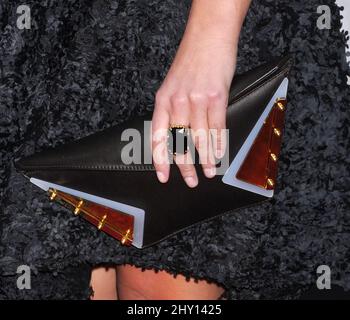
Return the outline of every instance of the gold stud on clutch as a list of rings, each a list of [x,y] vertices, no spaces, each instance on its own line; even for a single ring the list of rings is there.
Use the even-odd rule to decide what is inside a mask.
[[[101,218],[103,219],[99,222],[98,227],[99,230],[102,229],[102,228],[105,223],[105,221],[107,217],[107,215],[105,215]]]
[[[272,160],[276,162],[277,161],[277,157],[276,154],[272,153],[270,153],[270,155],[272,159]]]
[[[282,98],[280,98],[276,100],[276,104],[278,108],[282,111],[286,110],[285,109],[286,101],[286,99]]]
[[[50,189],[48,190],[50,194],[50,199],[51,201],[55,200],[55,199],[57,195],[57,191],[53,189]]]
[[[282,111],[284,111],[284,106],[281,102],[277,102],[277,104],[278,108]]]
[[[121,244],[124,245],[128,239],[129,236],[131,231],[129,228],[126,233],[121,240]]]
[[[274,128],[274,130],[273,130],[275,135],[279,137],[280,135],[281,137],[281,132],[278,128]]]
[[[274,183],[273,179],[269,178],[267,180],[267,184],[271,187],[275,186],[274,185]]]
[[[74,214],[77,215],[80,213],[80,210],[84,202],[82,201],[84,200],[80,200],[76,207],[75,206]]]

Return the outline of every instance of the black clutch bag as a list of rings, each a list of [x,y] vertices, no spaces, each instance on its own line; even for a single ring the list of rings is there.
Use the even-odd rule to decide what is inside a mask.
[[[194,190],[186,186],[178,169],[172,166],[169,180],[165,185],[158,182],[153,165],[143,157],[140,163],[125,163],[122,158],[123,149],[130,143],[122,136],[125,129],[137,129],[141,136],[140,147],[145,151],[149,151],[149,128],[144,122],[151,120],[151,113],[74,142],[21,159],[16,163],[16,167],[33,183],[48,193],[51,200],[55,200],[72,209],[75,215],[83,217],[99,229],[119,240],[124,244],[142,248],[153,244],[192,225],[232,211],[236,209],[259,203],[272,197],[276,182],[278,161],[285,115],[288,78],[291,61],[290,57],[283,57],[235,77],[231,86],[227,111],[227,127],[229,131],[229,143],[226,152],[228,167],[222,174],[209,179],[203,175],[200,164],[196,164],[199,183]]]

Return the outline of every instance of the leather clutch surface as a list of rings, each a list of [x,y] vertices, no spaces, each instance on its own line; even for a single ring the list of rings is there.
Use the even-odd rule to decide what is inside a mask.
[[[151,120],[152,114],[139,117],[84,138],[19,160],[15,165],[30,181],[49,193],[50,200],[56,200],[72,210],[77,216],[81,216],[100,229],[127,245],[132,245],[139,248],[147,247],[192,225],[231,211],[267,200],[272,197],[276,183],[278,159],[280,152],[286,106],[288,75],[291,64],[290,57],[282,57],[243,74],[235,76],[231,86],[227,111],[227,127],[229,131],[229,143],[226,152],[229,166],[223,174],[208,180],[203,174],[199,164],[196,164],[199,183],[194,190],[186,186],[178,169],[172,165],[169,181],[165,184],[158,183],[153,165],[143,158],[140,163],[125,163],[122,158],[122,151],[128,143],[123,137],[123,132],[127,129],[135,129],[141,134],[140,146],[145,152],[151,148],[148,141],[149,131],[144,122]]]

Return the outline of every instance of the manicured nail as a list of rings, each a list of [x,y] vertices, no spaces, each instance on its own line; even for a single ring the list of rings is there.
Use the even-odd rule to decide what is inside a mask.
[[[208,168],[204,169],[204,173],[207,178],[213,178],[216,174],[216,168],[214,167],[212,168]]]
[[[221,159],[224,155],[225,151],[222,149],[217,149],[215,153],[215,157],[218,159]]]
[[[165,183],[166,182],[166,178],[164,174],[162,172],[158,171],[156,173],[159,181],[162,183]]]
[[[196,179],[192,177],[187,177],[186,176],[185,181],[190,188],[192,188],[196,187],[198,183],[197,179]]]

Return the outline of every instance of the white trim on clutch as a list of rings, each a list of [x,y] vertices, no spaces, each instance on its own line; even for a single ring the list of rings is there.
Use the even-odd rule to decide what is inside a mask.
[[[263,188],[247,183],[236,178],[236,175],[244,160],[255,140],[270,112],[277,98],[287,98],[288,80],[286,77],[282,82],[260,117],[244,143],[234,159],[230,165],[222,179],[223,183],[236,187],[258,194],[268,197],[272,197],[275,190],[267,190]]]

